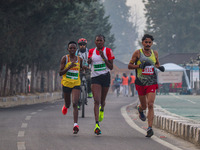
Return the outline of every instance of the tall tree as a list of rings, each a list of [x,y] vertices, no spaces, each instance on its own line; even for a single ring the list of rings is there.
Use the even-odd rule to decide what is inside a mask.
[[[156,42],[155,48],[160,50],[162,55],[163,54],[167,52],[169,53],[178,52],[198,52],[199,50],[200,43],[198,42],[200,39],[200,26],[199,28],[200,20],[200,10],[199,12],[200,5],[200,1],[198,0],[194,0],[190,1],[186,0],[142,0],[145,4],[146,11],[147,25],[147,30],[144,32],[149,33],[156,37],[155,38],[155,44]]]
[[[138,37],[137,24],[136,22],[134,23],[130,21],[130,7],[126,5],[126,0],[105,0],[104,2],[103,0],[104,7],[105,5],[106,14],[110,16],[110,18],[109,20],[112,25],[112,27],[111,31],[114,35],[116,40],[115,41],[114,43],[116,48],[115,47],[115,52],[114,52],[117,58],[125,62],[127,61],[127,56],[133,53],[133,52],[136,48],[136,47],[135,43]]]
[[[84,37],[88,39],[88,47],[94,47],[94,38],[96,34],[105,34],[107,45],[112,49],[114,40],[113,36],[110,32],[111,26],[108,21],[108,17],[106,17],[103,5],[98,0],[87,0],[83,1],[79,0],[64,0],[60,1],[50,0],[37,0],[33,1],[25,0],[20,1],[14,0],[2,0],[0,3],[0,25],[1,29],[0,34],[0,72],[2,77],[3,71],[5,70],[11,74],[10,78],[7,78],[7,75],[3,77],[6,80],[1,80],[4,84],[4,90],[7,86],[7,79],[16,80],[19,78],[20,72],[27,68],[27,65],[32,69],[32,76],[31,81],[33,87],[36,82],[35,80],[39,77],[38,72],[46,71],[47,72],[52,72],[52,70],[58,70],[60,58],[66,53],[65,45],[71,40],[77,41],[79,38]],[[12,94],[13,89],[9,90]],[[9,87],[15,86],[10,84]],[[11,81],[9,83],[15,83]]]

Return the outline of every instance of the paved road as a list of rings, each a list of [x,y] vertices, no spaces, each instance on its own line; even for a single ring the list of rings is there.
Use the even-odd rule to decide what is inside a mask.
[[[198,95],[178,95],[171,93],[168,95],[157,95],[155,104],[159,105],[163,108],[167,110],[172,113],[195,120],[200,122],[200,96]]]
[[[173,149],[182,149],[186,150],[197,149],[194,145],[180,139],[172,136],[160,130],[155,129],[155,135],[151,138],[145,138],[145,134],[146,122],[141,122],[138,118],[135,107],[127,106],[131,103],[136,103],[137,97],[132,98],[130,97],[121,97],[117,98],[113,95],[108,95],[105,111],[105,118],[100,125],[102,130],[102,135],[98,136],[94,135],[93,131],[95,123],[93,112],[93,100],[89,98],[88,106],[86,106],[86,117],[84,118],[79,117],[80,132],[76,135],[72,134],[73,123],[72,116],[72,108],[69,109],[67,116],[63,116],[61,112],[61,108],[63,104],[63,100],[58,101],[51,103],[47,103],[25,106],[0,109],[0,149],[3,150],[64,150],[112,150],[155,150],[160,149],[164,150]],[[164,138],[160,136],[160,135],[166,136]]]

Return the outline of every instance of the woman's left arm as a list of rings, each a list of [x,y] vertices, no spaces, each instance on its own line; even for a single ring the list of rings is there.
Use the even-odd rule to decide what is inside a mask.
[[[111,70],[113,69],[113,59],[109,60],[108,59],[104,59],[104,61],[107,67]]]

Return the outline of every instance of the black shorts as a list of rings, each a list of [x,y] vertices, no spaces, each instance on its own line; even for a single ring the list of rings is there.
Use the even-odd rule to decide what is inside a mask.
[[[72,91],[72,89],[77,89],[81,90],[80,86],[76,86],[72,88],[67,87],[63,86],[63,92],[66,93],[71,93]]]
[[[91,80],[91,84],[98,84],[102,86],[103,87],[109,87],[110,85],[110,72],[108,72],[108,73],[100,75],[101,76],[92,77]]]

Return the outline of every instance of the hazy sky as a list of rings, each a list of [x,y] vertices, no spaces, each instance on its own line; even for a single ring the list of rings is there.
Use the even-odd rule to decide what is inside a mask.
[[[144,3],[143,5],[142,0],[127,0],[127,5],[130,6],[131,6],[131,10],[132,16],[131,20],[134,21],[135,21],[135,16],[137,17],[138,23],[137,22],[139,29],[138,29],[139,31],[139,38],[140,40],[143,35],[143,31],[145,27],[145,23],[144,10]]]

